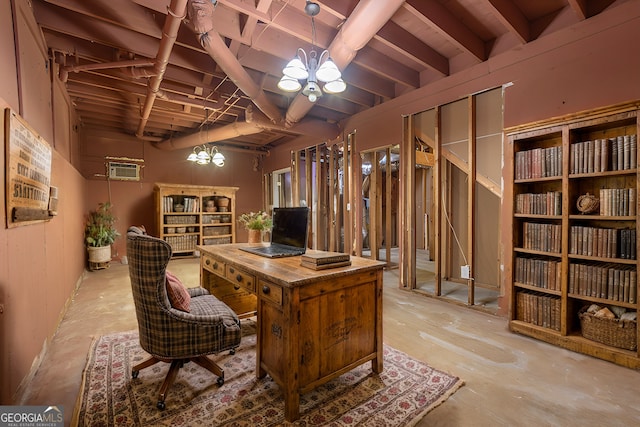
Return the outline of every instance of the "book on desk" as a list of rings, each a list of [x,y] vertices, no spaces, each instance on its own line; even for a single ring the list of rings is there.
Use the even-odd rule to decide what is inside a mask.
[[[350,255],[349,254],[334,252],[316,252],[312,253],[307,253],[301,256],[301,266],[316,270],[341,267],[351,265]]]

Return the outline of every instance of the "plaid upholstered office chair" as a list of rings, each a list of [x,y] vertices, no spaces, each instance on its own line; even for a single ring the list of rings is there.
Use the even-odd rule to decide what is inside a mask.
[[[193,361],[218,376],[217,383],[221,386],[224,382],[224,371],[206,355],[234,349],[239,346],[241,339],[241,327],[237,316],[229,307],[202,288],[187,288],[189,304],[188,312],[173,307],[167,288],[167,280],[166,267],[172,255],[171,246],[163,240],[146,235],[143,229],[131,226],[127,235],[127,253],[132,290],[138,324],[140,345],[152,357],[132,368],[132,377],[136,379],[140,370],[160,362],[171,363],[169,371],[160,389],[157,406],[160,410],[165,408],[165,397],[183,364],[189,361]]]

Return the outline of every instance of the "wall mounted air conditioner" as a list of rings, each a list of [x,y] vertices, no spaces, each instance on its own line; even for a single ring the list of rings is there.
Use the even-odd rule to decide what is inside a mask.
[[[108,167],[108,178],[114,180],[119,180],[140,181],[140,165],[132,163],[109,162]]]

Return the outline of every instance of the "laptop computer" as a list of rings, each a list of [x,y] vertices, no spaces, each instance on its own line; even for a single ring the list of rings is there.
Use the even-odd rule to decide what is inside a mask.
[[[288,208],[274,208],[273,213],[273,225],[271,233],[271,242],[269,246],[251,247],[242,247],[241,250],[251,253],[266,257],[273,258],[302,255],[306,252],[308,233],[308,223],[309,211],[308,207],[290,207]]]

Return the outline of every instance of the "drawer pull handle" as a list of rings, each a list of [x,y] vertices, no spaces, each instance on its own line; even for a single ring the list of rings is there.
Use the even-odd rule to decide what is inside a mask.
[[[215,269],[218,269],[218,264],[216,261],[213,265],[214,270]]]
[[[267,285],[263,286],[262,290],[264,294],[270,294],[270,289]]]
[[[242,288],[238,285],[234,285],[234,290],[235,290],[237,291],[241,289]]]
[[[211,260],[210,259],[206,259],[205,262],[206,265],[210,265],[211,264]]]
[[[243,277],[241,277],[243,276],[239,274],[236,276],[236,280],[239,282],[242,282]]]

